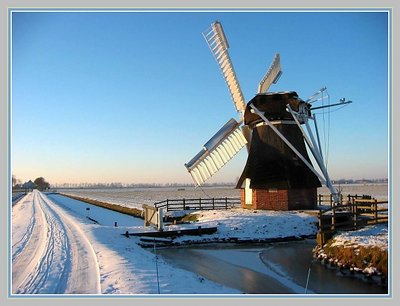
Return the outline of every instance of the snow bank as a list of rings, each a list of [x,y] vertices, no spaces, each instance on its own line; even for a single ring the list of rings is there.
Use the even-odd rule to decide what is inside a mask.
[[[217,233],[207,236],[209,238],[216,238],[223,239],[236,238],[244,240],[253,240],[273,238],[282,238],[294,236],[304,236],[315,235],[317,232],[317,217],[305,212],[292,211],[288,212],[279,211],[264,211],[258,210],[256,211],[237,208],[229,210],[207,211],[192,213],[197,215],[198,221],[191,224],[193,226],[211,227],[214,226],[218,227]],[[191,237],[190,240],[200,240],[205,238],[199,237]],[[187,237],[181,237],[174,240],[177,241],[182,241],[187,239]],[[171,229],[175,229],[175,226],[170,226]]]
[[[388,228],[386,224],[380,224],[376,225],[370,226],[355,231],[344,232],[334,236],[333,240],[332,247],[337,246],[353,246],[355,245],[369,247],[378,247],[383,250],[387,250],[388,246]]]

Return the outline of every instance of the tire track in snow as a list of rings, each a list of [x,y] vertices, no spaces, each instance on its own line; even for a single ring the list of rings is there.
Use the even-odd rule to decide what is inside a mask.
[[[60,209],[55,207],[53,203],[45,196],[39,192],[35,191],[33,202],[35,209],[33,230],[29,241],[20,253],[13,261],[13,293],[20,293],[36,294],[63,293],[100,293],[100,284],[97,260],[93,249],[87,239],[74,222],[64,215]],[[29,256],[33,258],[28,262],[23,261]]]
[[[69,246],[68,236],[67,236],[65,227],[61,221],[48,205],[43,200],[42,195],[38,193],[38,199],[39,205],[44,213],[47,224],[47,238],[45,251],[37,265],[28,278],[26,283],[24,283],[23,288],[20,293],[28,293],[32,294],[43,293],[64,293],[65,289],[65,284],[70,267],[71,257],[68,246]]]
[[[70,249],[72,256],[72,267],[71,276],[68,280],[66,291],[67,293],[78,294],[101,294],[100,275],[100,271],[97,256],[91,244],[85,234],[72,218],[71,218],[58,206],[54,204],[51,200],[46,197],[46,201],[52,204],[52,208],[59,216],[63,221],[63,222],[66,227],[68,235],[73,243],[70,244]]]
[[[41,217],[39,223],[44,226],[41,227],[46,239],[40,241],[36,239],[32,241],[39,242],[34,246],[27,249],[31,252],[36,246],[38,256],[35,256],[35,260],[24,270],[28,270],[22,282],[16,284],[15,293],[27,293],[31,294],[44,293],[63,293],[62,283],[65,278],[70,265],[70,255],[68,249],[68,240],[65,229],[62,223],[51,210],[43,201],[41,194],[35,191],[34,198],[34,204],[40,212]]]
[[[33,210],[34,226],[30,234],[26,228],[24,235],[27,242],[19,252],[19,254],[12,259],[12,289],[13,293],[19,293],[22,285],[41,258],[46,246],[46,230],[47,228],[44,214],[38,203],[37,194],[32,192],[32,206],[36,208]]]
[[[12,260],[14,261],[17,256],[22,252],[28,243],[31,237],[31,233],[33,232],[35,225],[36,221],[35,216],[36,210],[34,205],[29,205],[32,201],[33,195],[30,193],[24,201],[20,201],[18,207],[13,208],[13,214],[28,213],[31,209],[31,216],[29,222],[24,231],[22,236],[14,240],[18,240],[15,243],[13,238],[12,241]]]

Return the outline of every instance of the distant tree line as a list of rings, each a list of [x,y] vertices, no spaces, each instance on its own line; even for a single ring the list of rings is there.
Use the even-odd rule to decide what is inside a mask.
[[[91,188],[95,189],[114,188],[149,188],[172,187],[194,187],[194,183],[181,183],[177,182],[171,183],[128,183],[113,182],[109,183],[72,183],[52,184],[51,187],[58,188]],[[334,185],[341,184],[357,184],[380,183],[388,183],[388,178],[382,179],[343,179],[333,180]],[[42,191],[45,190],[50,189],[50,183],[46,181],[46,179],[42,177],[37,177],[32,183],[35,185],[34,188]],[[202,186],[209,187],[215,187],[219,186],[224,187],[229,187],[237,185],[233,182],[218,182],[214,183],[207,183]],[[14,175],[12,175],[12,187],[14,190],[23,189],[25,188],[22,186],[28,182],[23,183]]]
[[[36,178],[33,182],[30,179],[29,181],[24,183],[14,175],[12,175],[12,188],[13,190],[32,189],[37,189],[41,191],[42,191],[50,189],[50,183],[45,180],[45,178],[41,177]]]
[[[64,183],[62,184],[53,184],[52,187],[57,188],[91,188],[95,189],[114,188],[160,188],[167,187],[194,187],[194,183]],[[231,183],[218,183],[204,184],[203,186],[215,187],[218,186],[234,186],[234,183],[230,182]]]
[[[176,182],[172,183],[127,183],[114,182],[110,183],[72,183],[52,184],[52,187],[57,188],[81,188],[104,189],[111,188],[109,189],[124,188],[151,188],[174,187],[194,187],[194,183],[180,183]],[[333,180],[334,184],[356,184],[379,183],[388,183],[388,179],[340,179],[338,180]],[[215,183],[207,183],[201,186],[208,187],[231,187],[236,185],[236,182],[217,182]]]
[[[387,178],[381,179],[368,179],[362,178],[364,179],[343,179],[333,180],[333,183],[336,184],[361,184],[378,183],[388,183],[388,179]]]

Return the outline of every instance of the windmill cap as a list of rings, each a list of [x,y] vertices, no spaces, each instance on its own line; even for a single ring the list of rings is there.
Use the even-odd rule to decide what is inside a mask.
[[[253,99],[248,102],[245,112],[244,117],[244,125],[252,125],[264,120],[262,120],[257,114],[251,112],[251,107],[248,105],[253,104],[259,111],[263,112],[265,117],[269,120],[293,120],[292,116],[287,110],[288,103],[294,111],[298,111],[300,103],[306,103],[299,98],[297,92],[293,91],[288,91],[286,92],[272,92],[264,94],[260,94],[256,95]]]

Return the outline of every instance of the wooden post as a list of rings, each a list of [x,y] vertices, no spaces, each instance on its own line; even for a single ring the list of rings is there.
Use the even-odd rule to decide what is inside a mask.
[[[322,213],[320,209],[318,216],[319,216],[318,225],[319,223],[319,230],[322,231]]]
[[[169,200],[168,199],[166,200],[167,204],[167,211],[169,211]]]
[[[358,226],[358,207],[357,198],[355,199],[353,199],[353,201],[355,205],[354,207],[355,211],[355,227],[357,230]]]
[[[333,198],[331,193],[330,196],[330,206],[333,207]]]
[[[183,197],[183,210],[186,210],[185,200]]]
[[[199,205],[200,211],[202,207],[201,206],[201,198],[199,198]]]
[[[373,203],[374,211],[375,224],[376,223],[378,223],[378,213],[377,204],[377,200],[375,199]]]
[[[212,205],[214,211],[215,208],[215,198],[212,198]]]
[[[227,197],[225,197],[225,208],[227,211]]]
[[[323,246],[325,242],[324,239],[324,233],[322,227],[322,214],[321,209],[318,214],[318,219],[319,217],[318,224],[319,227],[317,237],[317,242],[321,248]]]
[[[320,193],[318,196],[318,205],[321,206],[321,200],[322,196]]]
[[[148,214],[148,210],[144,207],[143,206],[144,214],[144,221],[145,219],[144,225],[145,227],[150,225],[148,221],[147,222],[148,217],[147,219]]]
[[[331,230],[333,230],[334,232],[335,228],[335,207],[332,207],[332,211],[331,224]]]

